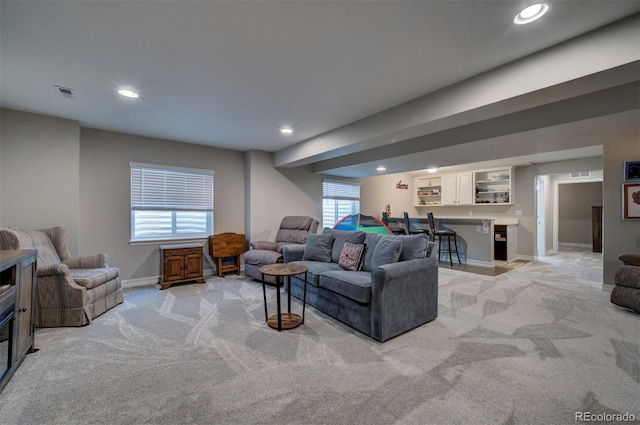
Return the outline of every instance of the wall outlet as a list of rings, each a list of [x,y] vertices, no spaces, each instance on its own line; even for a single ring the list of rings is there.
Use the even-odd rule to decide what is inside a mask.
[[[522,216],[522,210],[516,210],[515,213],[516,216]]]
[[[482,226],[478,225],[477,227],[476,225],[476,231],[479,233],[483,232],[482,231]]]
[[[470,211],[468,213],[469,216],[472,216],[472,213],[474,212]]]

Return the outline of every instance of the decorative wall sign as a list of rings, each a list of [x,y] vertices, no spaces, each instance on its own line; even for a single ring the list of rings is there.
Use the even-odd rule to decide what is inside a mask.
[[[397,184],[396,187],[398,189],[404,190],[408,190],[409,189],[409,185],[406,183],[402,183],[401,179]]]
[[[636,181],[640,180],[640,161],[629,161],[624,163],[624,181]]]
[[[623,220],[631,220],[635,219],[640,220],[640,183],[626,183],[622,185],[623,191]]]

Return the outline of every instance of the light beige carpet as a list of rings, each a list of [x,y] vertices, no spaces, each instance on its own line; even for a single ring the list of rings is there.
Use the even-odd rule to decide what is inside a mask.
[[[575,424],[576,412],[622,414],[629,412],[640,418],[638,391],[640,381],[639,316],[611,305],[608,293],[600,290],[601,268],[597,257],[569,254],[531,263],[494,278],[440,268],[439,315],[435,321],[381,344],[309,307],[305,325],[279,334],[265,324],[261,285],[238,278],[211,278],[205,285],[187,284],[160,291],[154,287],[127,290],[122,304],[83,328],[38,329],[36,335],[37,353],[30,354],[0,396],[0,423],[6,424],[518,424]],[[272,289],[269,301],[274,304]]]

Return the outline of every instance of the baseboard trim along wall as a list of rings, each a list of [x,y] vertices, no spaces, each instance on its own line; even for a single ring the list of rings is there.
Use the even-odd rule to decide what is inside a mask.
[[[495,262],[490,262],[477,260],[469,259],[463,259],[463,262],[469,265],[481,267],[485,267],[490,268],[495,266]],[[454,265],[455,263],[455,258],[454,260]]]
[[[561,246],[578,247],[587,248],[591,248],[593,244],[581,243],[562,242],[558,242],[558,245]]]
[[[123,280],[122,283],[122,288],[125,289],[144,286],[150,286],[158,284],[160,276],[158,274],[157,276],[153,276],[135,279]],[[203,269],[203,277],[207,278],[213,276],[213,269]]]

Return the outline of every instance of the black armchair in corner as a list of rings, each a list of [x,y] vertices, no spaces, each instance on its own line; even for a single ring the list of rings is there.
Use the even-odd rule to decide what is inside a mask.
[[[610,299],[612,303],[617,305],[634,311],[640,314],[640,255],[636,254],[623,254],[618,257],[624,264],[617,269],[614,280],[615,285],[611,293]]]

